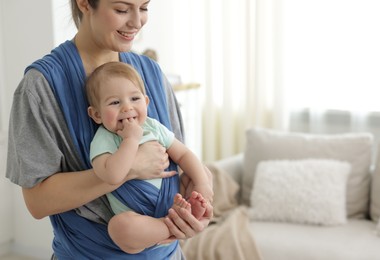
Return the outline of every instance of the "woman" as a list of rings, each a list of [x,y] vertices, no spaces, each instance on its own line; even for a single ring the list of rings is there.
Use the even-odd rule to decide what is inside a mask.
[[[148,249],[137,255],[128,255],[121,251],[109,238],[106,225],[112,215],[108,202],[103,195],[118,188],[100,181],[93,172],[88,159],[89,145],[96,128],[87,114],[88,105],[83,87],[86,76],[99,66],[109,61],[122,61],[132,64],[142,76],[149,91],[148,95],[151,100],[149,115],[157,119],[175,132],[180,140],[180,120],[172,91],[167,85],[157,64],[142,56],[127,52],[131,50],[134,38],[147,20],[148,0],[71,0],[74,21],[78,28],[78,32],[72,41],[67,41],[55,49],[50,54],[35,62],[26,69],[25,75],[15,93],[12,108],[9,132],[9,145],[7,171],[7,177],[13,182],[21,186],[25,202],[31,214],[37,219],[50,216],[55,235],[53,245],[55,257],[59,259],[153,259],[181,259],[182,255],[176,239],[188,238],[203,230],[208,224],[212,215],[212,208],[208,208],[204,218],[199,221],[185,210],[178,213],[170,209],[165,221],[174,237],[170,244],[152,250]],[[171,171],[164,171],[169,165],[168,155],[158,143],[150,142],[140,146],[133,168],[125,180],[165,177],[171,180],[177,176],[174,171],[176,165],[170,165]],[[190,184],[187,193],[191,190]]]

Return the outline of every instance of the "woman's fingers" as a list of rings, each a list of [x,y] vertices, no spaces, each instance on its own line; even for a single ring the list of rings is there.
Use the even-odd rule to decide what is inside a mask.
[[[160,178],[164,178],[171,177],[177,174],[179,172],[175,171],[163,171],[162,173],[161,171]]]
[[[169,209],[168,217],[165,218],[165,222],[173,235],[178,239],[185,239],[190,238],[200,232],[204,229],[204,224],[195,218],[190,212],[185,209],[181,208],[178,212],[172,209]]]

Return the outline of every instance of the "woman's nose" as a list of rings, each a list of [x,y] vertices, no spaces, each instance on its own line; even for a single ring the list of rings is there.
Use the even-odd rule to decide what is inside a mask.
[[[138,10],[134,10],[134,11],[130,13],[130,16],[127,22],[127,24],[128,26],[133,28],[140,29],[142,27],[141,16],[140,11]]]

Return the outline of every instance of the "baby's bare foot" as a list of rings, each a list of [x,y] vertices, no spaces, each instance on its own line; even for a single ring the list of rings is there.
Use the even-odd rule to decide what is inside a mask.
[[[181,207],[187,210],[191,213],[191,204],[184,199],[181,194],[176,194],[174,198],[174,203],[173,203],[172,207],[177,213]]]
[[[191,211],[195,218],[199,219],[203,216],[206,211],[207,203],[206,199],[199,193],[195,191],[193,191],[188,201],[191,205]]]

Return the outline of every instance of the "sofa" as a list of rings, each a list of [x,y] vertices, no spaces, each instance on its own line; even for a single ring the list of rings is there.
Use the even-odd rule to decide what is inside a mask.
[[[248,219],[248,226],[239,227],[242,235],[247,228],[255,244],[246,246],[240,255],[230,258],[222,257],[228,255],[228,251],[235,251],[225,243],[223,253],[214,252],[222,249],[215,246],[212,253],[202,256],[198,254],[193,258],[202,259],[253,259],[278,260],[380,260],[380,159],[375,158],[375,146],[373,136],[369,133],[351,133],[326,135],[289,132],[260,128],[253,128],[246,131],[246,147],[243,153],[208,164],[212,171],[227,175],[229,186],[237,185],[238,188],[232,191],[237,203],[234,207],[244,208]],[[225,197],[227,192],[225,187],[222,193],[217,193],[215,199],[219,205],[232,205]],[[208,239],[199,239],[207,235],[201,233],[198,239],[200,244],[184,247],[185,253],[189,252],[190,260],[192,252]],[[244,238],[238,245],[248,240]],[[224,236],[234,232],[230,230]],[[216,236],[216,231],[209,239]],[[213,229],[212,224],[207,229]],[[205,250],[210,250],[208,245]]]

